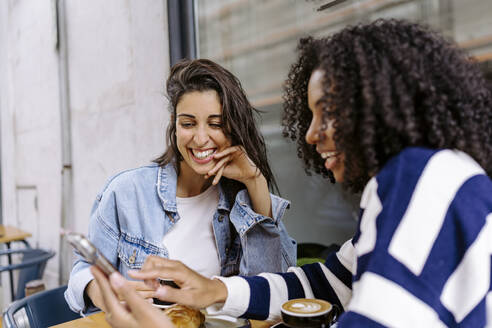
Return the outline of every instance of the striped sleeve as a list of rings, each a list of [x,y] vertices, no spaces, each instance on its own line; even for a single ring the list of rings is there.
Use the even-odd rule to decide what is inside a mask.
[[[475,161],[462,152],[447,150],[435,151],[420,149],[409,149],[389,163],[366,187],[368,203],[359,223],[360,236],[355,245],[357,268],[353,283],[353,295],[345,313],[341,316],[338,327],[482,327],[487,325],[487,303],[490,290],[492,243],[492,230],[489,222],[492,217],[492,183]],[[371,207],[377,210],[368,211]]]
[[[210,307],[206,310],[211,314],[222,314],[259,320],[279,320],[281,304],[290,299],[301,298],[320,298],[343,307],[347,305],[351,297],[351,280],[355,253],[350,239],[342,246],[338,252],[329,256],[325,264],[318,263],[305,265],[301,267],[290,267],[287,273],[263,273],[257,276],[247,277],[214,277],[221,280],[226,285],[228,292],[228,298],[222,307]]]

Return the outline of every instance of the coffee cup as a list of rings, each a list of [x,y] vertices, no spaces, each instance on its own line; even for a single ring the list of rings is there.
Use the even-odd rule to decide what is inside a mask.
[[[281,309],[281,313],[282,319],[285,325],[291,328],[318,328],[329,327],[334,321],[337,312],[332,304],[326,301],[319,299],[310,299],[303,298],[299,299],[292,299],[282,304]]]

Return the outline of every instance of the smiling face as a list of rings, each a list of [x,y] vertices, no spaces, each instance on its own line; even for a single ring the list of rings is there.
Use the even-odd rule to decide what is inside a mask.
[[[179,101],[176,107],[176,139],[177,147],[183,159],[181,163],[181,171],[184,175],[191,170],[200,175],[204,175],[215,166],[216,161],[213,157],[214,153],[222,150],[230,145],[230,141],[223,132],[222,111],[220,102],[216,90],[208,90],[203,92],[195,91],[184,94]]]
[[[323,89],[324,72],[318,69],[313,72],[310,78],[308,86],[308,105],[312,113],[312,118],[311,123],[305,137],[306,142],[316,146],[316,150],[325,161],[324,166],[332,172],[337,182],[343,182],[344,170],[344,154],[338,151],[333,137],[335,133],[334,120],[329,119],[325,120],[323,117],[323,103],[320,101],[324,94]]]

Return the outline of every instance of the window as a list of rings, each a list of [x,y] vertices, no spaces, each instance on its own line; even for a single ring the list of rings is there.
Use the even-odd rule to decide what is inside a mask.
[[[355,229],[358,212],[358,197],[343,192],[340,187],[315,177],[309,177],[304,173],[301,161],[296,157],[295,144],[281,137],[281,89],[290,65],[294,62],[296,56],[295,49],[298,39],[305,35],[324,36],[332,33],[348,25],[383,17],[403,18],[425,22],[442,31],[472,53],[479,61],[492,60],[492,16],[490,12],[490,0],[398,0],[356,0],[336,1],[332,7],[329,0],[195,0],[195,11],[197,23],[197,42],[198,56],[216,61],[229,69],[240,79],[254,106],[264,111],[261,123],[261,128],[267,142],[269,157],[283,197],[291,200],[292,205],[285,218],[285,222],[290,233],[300,242],[341,243],[350,237]]]

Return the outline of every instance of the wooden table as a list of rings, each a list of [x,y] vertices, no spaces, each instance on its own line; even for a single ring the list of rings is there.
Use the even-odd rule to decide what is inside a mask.
[[[17,228],[10,226],[5,226],[1,224],[0,225],[0,243],[4,243],[8,244],[15,241],[21,241],[27,243],[25,239],[30,237],[33,236],[29,233]]]
[[[5,243],[8,249],[10,249],[10,244],[17,241],[22,242],[28,247],[31,245],[25,240],[33,235],[20,229],[10,226],[5,226],[0,223],[0,243]],[[15,295],[14,291],[13,276],[13,272],[9,270],[10,285],[12,301],[14,300]],[[12,263],[12,258],[10,254],[8,256],[8,262],[10,266]]]
[[[98,313],[94,314],[84,318],[78,319],[54,326],[52,327],[61,328],[110,328],[109,324],[105,320],[103,311]],[[266,328],[270,327],[271,323],[266,322],[262,321],[251,320],[252,328]]]

